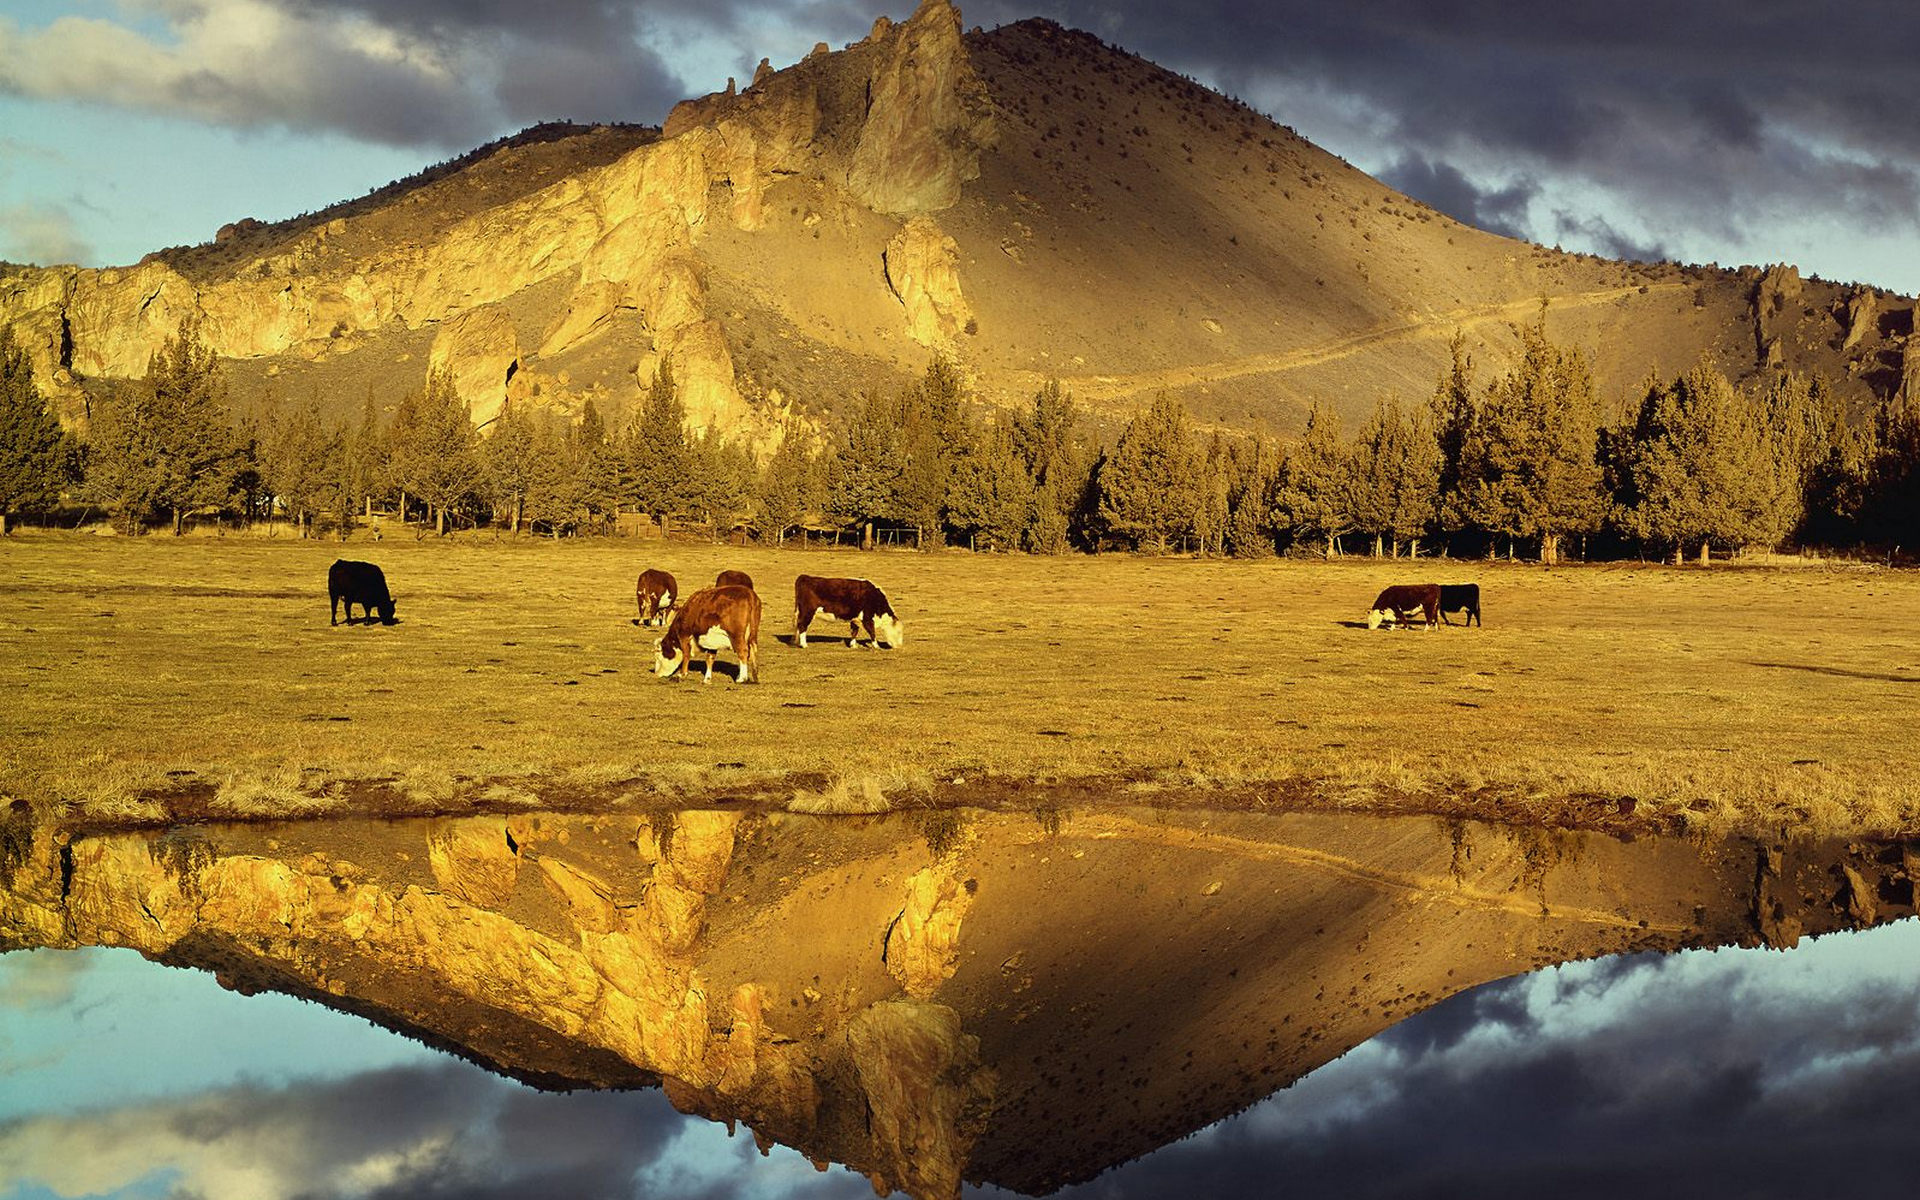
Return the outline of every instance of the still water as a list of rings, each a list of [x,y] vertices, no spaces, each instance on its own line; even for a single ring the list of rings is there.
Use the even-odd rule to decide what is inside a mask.
[[[1807,1195],[1907,1181],[1920,1093],[1920,953],[1904,848],[1633,842],[1437,822],[1139,812],[836,819],[696,814],[255,827],[83,838],[15,866],[4,904],[8,944],[93,946],[0,955],[0,1196],[862,1196],[874,1178],[917,1194],[1308,1195]],[[1876,924],[1803,940],[1795,950],[1674,949]],[[115,943],[221,973],[162,967]]]

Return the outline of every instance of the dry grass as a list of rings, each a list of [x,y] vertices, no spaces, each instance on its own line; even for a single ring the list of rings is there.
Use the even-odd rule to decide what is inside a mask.
[[[984,799],[1027,805],[1057,798],[1441,810],[1575,824],[1630,797],[1635,820],[1705,829],[1790,827],[1920,833],[1920,745],[1907,725],[1920,697],[1920,636],[1904,618],[1920,601],[1920,577],[1898,571],[1624,567],[1553,570],[1478,563],[1255,563],[773,551],[619,542],[353,543],[345,552],[383,564],[399,602],[399,626],[327,626],[324,575],[338,545],[257,540],[22,537],[0,547],[0,789],[44,807],[67,801],[76,815],[131,824],[167,815],[456,811],[546,803],[639,804],[727,797],[846,811]],[[658,681],[648,674],[653,633],[632,626],[632,579],[644,565],[665,565],[691,586],[732,565],[751,572],[768,602],[761,686]],[[806,652],[787,645],[789,580],[801,573],[868,575],[887,589],[910,627],[905,650],[849,650],[817,622]],[[1355,625],[1382,583],[1440,577],[1482,582],[1486,628],[1371,633]]]

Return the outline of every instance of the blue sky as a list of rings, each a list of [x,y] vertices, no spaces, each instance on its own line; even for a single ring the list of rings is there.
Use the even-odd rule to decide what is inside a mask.
[[[1466,992],[1407,1021],[1244,1113],[1062,1194],[1070,1200],[1117,1200],[1195,1193],[1226,1200],[1271,1196],[1276,1178],[1295,1196],[1499,1195],[1752,1197],[1896,1193],[1911,1186],[1912,1113],[1920,1110],[1920,923],[1812,940],[1791,953],[1732,949],[1576,963]],[[153,966],[129,951],[31,952],[0,958],[0,1200],[188,1195],[214,1200],[481,1198],[513,1195],[733,1197],[852,1200],[872,1194],[864,1179],[837,1168],[823,1173],[782,1147],[761,1159],[748,1136],[673,1111],[658,1092],[540,1094],[341,1014],[283,997],[227,994],[206,974]]]
[[[1920,122],[1913,119],[1920,27],[1905,0],[1861,0],[1839,7],[1742,0],[1622,0],[1603,6],[1542,5],[1505,0],[1381,0],[1362,6],[1290,0],[1115,0],[989,0],[962,8],[968,25],[1050,15],[1243,98],[1361,167],[1467,221],[1573,250],[1722,263],[1790,261],[1820,275],[1920,293]],[[125,264],[158,247],[207,240],[220,225],[243,216],[272,220],[327,206],[542,119],[661,121],[673,100],[746,77],[761,56],[785,66],[822,39],[836,46],[863,35],[878,12],[904,18],[911,7],[832,0],[559,0],[537,4],[451,0],[0,0],[0,259]]]

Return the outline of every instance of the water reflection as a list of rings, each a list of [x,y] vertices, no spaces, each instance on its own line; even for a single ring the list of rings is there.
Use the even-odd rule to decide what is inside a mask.
[[[1439,1005],[1453,993],[1542,964],[1628,950],[1739,942],[1881,921],[1911,912],[1910,858],[1898,847],[1785,847],[1612,839],[1431,821],[1140,813],[972,814],[848,819],[701,812],[645,817],[531,815],[378,825],[257,826],[33,841],[16,863],[0,915],[9,945],[129,944],[166,961],[211,967],[231,988],[282,991],[362,1014],[533,1083],[603,1087],[659,1082],[675,1107],[728,1121],[920,1195],[953,1195],[963,1178],[1038,1193],[1088,1178],[1248,1106],[1413,1013],[1426,1014],[1238,1119],[1089,1185],[1118,1195],[1228,1186],[1283,1167],[1291,1179],[1402,1162],[1413,1178],[1473,1170],[1493,1131],[1525,1132],[1531,1170],[1598,1155],[1624,1163],[1627,1113],[1768,1114],[1767,1103],[1835,1075],[1845,1039],[1784,1034],[1795,1009],[1836,1007],[1839,989],[1767,1004],[1675,974],[1693,959],[1639,959],[1563,970],[1552,988],[1597,996],[1624,1021],[1554,1026],[1567,1005],[1538,981],[1503,983]],[[1896,1060],[1914,1037],[1913,981],[1876,978],[1856,1029]],[[431,1096],[493,1093],[404,1074],[338,1082],[328,1112],[397,1088],[410,1115],[443,1111]],[[1758,1027],[1794,1050],[1697,1066],[1716,1032]],[[640,1119],[616,1097],[569,1129]],[[1613,1047],[1599,1065],[1568,1057],[1568,1038]],[[519,1107],[494,1131],[544,1126]],[[1576,1146],[1552,1135],[1559,1123],[1595,1135]],[[624,1152],[607,1169],[641,1170]],[[1663,1154],[1672,1137],[1632,1147]]]

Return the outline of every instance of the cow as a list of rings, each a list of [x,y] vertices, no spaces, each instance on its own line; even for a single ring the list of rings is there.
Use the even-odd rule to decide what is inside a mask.
[[[815,615],[822,614],[850,623],[849,646],[857,644],[858,635],[864,628],[869,649],[882,639],[892,648],[902,648],[905,640],[904,629],[883,592],[869,580],[801,575],[795,579],[795,627],[796,647],[805,649],[806,631]]]
[[[710,683],[715,655],[722,650],[732,650],[739,659],[738,683],[758,682],[757,651],[762,609],[761,602],[753,589],[731,585],[699,590],[674,609],[673,617],[656,646],[653,674],[664,679],[689,666],[695,648],[705,654],[705,674],[702,683]]]
[[[1446,613],[1454,611],[1465,611],[1463,623],[1467,625],[1482,624],[1480,613],[1480,588],[1475,582],[1466,584],[1440,585],[1439,612],[1443,623],[1452,624],[1446,618]]]
[[[674,607],[679,590],[674,576],[663,570],[648,568],[639,575],[636,585],[636,600],[639,613],[639,623],[643,625],[666,625],[668,611]]]
[[[349,560],[336,560],[329,569],[328,580],[331,624],[338,626],[340,606],[344,600],[348,624],[355,622],[350,611],[358,603],[364,610],[363,618],[366,623],[372,623],[376,610],[383,624],[394,625],[395,602],[390,594],[381,568],[368,562]]]
[[[718,587],[729,586],[742,586],[752,590],[754,586],[752,578],[746,572],[735,570],[723,570],[717,575],[714,586]]]
[[[1393,620],[1400,624],[1408,624],[1412,610],[1419,609],[1423,613],[1426,629],[1431,630],[1437,626],[1441,586],[1430,583],[1388,586],[1377,596],[1368,614],[1367,624],[1369,629],[1377,629],[1384,621]]]

